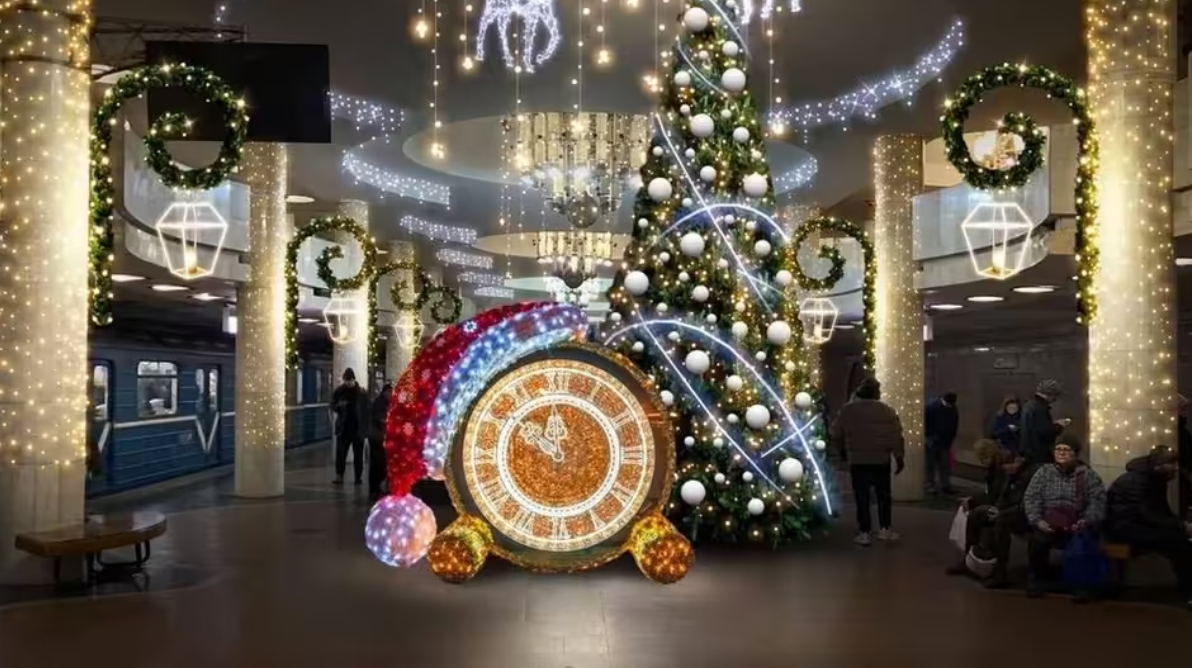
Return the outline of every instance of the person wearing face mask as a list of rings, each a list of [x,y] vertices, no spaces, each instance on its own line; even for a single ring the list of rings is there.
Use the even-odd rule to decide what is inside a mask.
[[[1020,404],[1017,396],[1011,395],[1004,400],[1000,411],[995,415],[990,424],[987,436],[998,443],[1001,447],[1016,455],[1019,453],[1020,440],[1019,425],[1021,418],[1019,414]]]
[[[1079,442],[1070,435],[1059,439],[1054,446],[1052,463],[1041,466],[1032,477],[1024,496],[1024,507],[1031,530],[1028,540],[1029,577],[1027,595],[1036,598],[1044,593],[1043,584],[1049,568],[1050,550],[1065,548],[1073,536],[1087,528],[1096,528],[1105,518],[1106,494],[1104,483],[1096,472],[1078,459]]]
[[[1106,523],[1107,534],[1112,540],[1130,545],[1132,551],[1162,555],[1171,563],[1176,575],[1180,592],[1188,607],[1192,609],[1192,524],[1188,524],[1171,510],[1167,498],[1169,485],[1178,473],[1178,456],[1170,447],[1159,445],[1150,454],[1132,460],[1127,464],[1126,472],[1115,480],[1108,492],[1108,517]]]

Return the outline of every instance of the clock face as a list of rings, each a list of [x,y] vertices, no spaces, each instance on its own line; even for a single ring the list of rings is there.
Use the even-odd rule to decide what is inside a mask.
[[[468,492],[473,508],[515,547],[555,554],[583,551],[609,541],[627,528],[647,504],[660,498],[660,478],[669,479],[669,467],[660,467],[659,424],[663,422],[644,389],[622,370],[603,363],[606,358],[578,347],[549,357],[533,356],[498,378],[478,397],[451,461],[451,477]],[[662,455],[669,460],[672,448],[662,448]]]

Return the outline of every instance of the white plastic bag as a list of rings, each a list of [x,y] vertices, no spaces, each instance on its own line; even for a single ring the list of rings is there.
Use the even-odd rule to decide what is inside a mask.
[[[969,550],[965,560],[966,566],[970,572],[980,578],[989,578],[993,573],[997,564],[996,558],[983,559],[976,554],[974,550]]]
[[[963,503],[958,510],[952,523],[949,537],[951,542],[964,554],[966,550],[967,538],[967,531],[968,511]]]

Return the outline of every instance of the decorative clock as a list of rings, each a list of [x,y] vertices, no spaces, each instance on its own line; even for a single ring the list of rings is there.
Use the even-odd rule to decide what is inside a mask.
[[[630,551],[645,574],[661,583],[682,579],[693,561],[691,545],[659,513],[673,481],[674,445],[672,431],[649,380],[632,363],[610,350],[581,341],[588,322],[582,310],[565,304],[545,303],[505,306],[443,331],[412,363],[394,391],[387,428],[386,448],[391,495],[376,505],[366,528],[369,547],[383,562],[406,567],[427,554],[432,570],[446,581],[461,582],[474,577],[490,553],[536,571],[573,571],[596,567]],[[409,491],[423,476],[443,477],[460,518],[436,537],[432,512]]]

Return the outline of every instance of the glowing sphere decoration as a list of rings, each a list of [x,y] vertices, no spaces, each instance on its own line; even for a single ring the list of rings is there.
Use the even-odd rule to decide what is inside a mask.
[[[802,479],[804,475],[804,468],[800,460],[793,458],[786,458],[779,465],[778,473],[781,480],[788,483],[796,482]]]
[[[694,563],[694,551],[689,541],[677,532],[673,526],[660,514],[656,513],[645,518],[635,526],[629,538],[628,548],[639,568],[648,578],[661,584],[669,584],[679,581],[687,574]]]
[[[689,9],[684,13],[683,22],[687,30],[694,32],[701,32],[708,27],[710,20],[708,13],[703,9],[698,7],[694,7]]]
[[[424,502],[412,495],[396,496],[391,495],[381,499],[372,509],[366,523],[366,545],[378,560],[392,567],[409,567],[421,560],[428,552],[435,537],[437,526],[433,512]]]
[[[697,232],[687,232],[680,240],[680,250],[685,256],[692,257],[698,257],[703,254],[706,247],[705,237]]]
[[[671,197],[673,193],[673,187],[669,180],[661,177],[656,177],[650,181],[647,187],[647,192],[651,199],[659,203],[665,201]]]
[[[746,83],[746,74],[740,68],[729,68],[723,74],[721,80],[721,84],[728,92],[736,94],[741,92],[745,89]]]
[[[714,132],[715,128],[715,124],[710,115],[700,113],[694,116],[690,120],[690,129],[693,135],[699,138],[709,138]]]
[[[767,193],[769,189],[768,181],[766,177],[757,173],[753,173],[743,178],[742,187],[745,193],[748,197],[758,199],[764,197]]]

